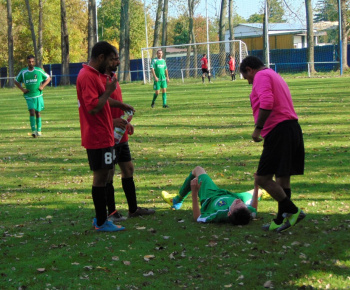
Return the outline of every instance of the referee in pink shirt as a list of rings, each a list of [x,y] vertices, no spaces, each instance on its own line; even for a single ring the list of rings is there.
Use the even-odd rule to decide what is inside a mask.
[[[271,69],[265,67],[262,61],[258,58],[254,56],[249,56],[244,59],[240,65],[240,72],[252,87],[250,98],[255,124],[255,128],[253,132],[252,137],[255,142],[259,142],[264,139],[263,151],[261,155],[255,178],[256,183],[270,194],[278,203],[278,210],[276,218],[269,223],[263,226],[263,230],[281,232],[293,226],[305,217],[305,213],[291,201],[291,190],[290,179],[291,175],[302,175],[304,172],[304,163],[305,155],[303,137],[301,128],[298,122],[298,117],[294,109],[292,98],[288,86],[281,76]]]

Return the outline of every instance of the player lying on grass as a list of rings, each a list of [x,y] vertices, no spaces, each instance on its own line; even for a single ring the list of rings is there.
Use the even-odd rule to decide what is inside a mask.
[[[224,189],[221,189],[215,184],[202,167],[198,166],[194,168],[194,169],[186,179],[180,190],[178,195],[174,196],[164,191],[162,193],[162,198],[176,210],[180,209],[185,198],[192,192],[192,200],[193,218],[198,222],[217,222],[228,222],[234,225],[245,225],[249,223],[252,217],[256,217],[258,202],[258,198],[262,195],[262,191],[256,186],[250,192],[234,193]],[[199,209],[198,199],[201,205]]]

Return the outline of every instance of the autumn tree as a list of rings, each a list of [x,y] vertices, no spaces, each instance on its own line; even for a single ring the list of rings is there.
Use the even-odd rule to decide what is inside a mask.
[[[97,10],[96,4],[96,0],[88,0],[88,59],[90,59],[91,55],[91,50],[94,45],[97,41],[97,31],[96,12],[96,8]]]
[[[227,14],[227,0],[222,0],[221,3],[220,17],[219,24],[219,41],[224,41],[225,39],[226,24]],[[225,72],[226,59],[225,44],[220,42],[219,67],[220,65],[219,74],[219,75],[223,75]]]
[[[306,13],[307,33],[307,61],[309,64],[309,66],[311,74],[315,73],[314,58],[314,41],[313,20],[313,12],[311,0],[305,0]]]
[[[159,44],[160,26],[161,15],[163,6],[163,0],[158,0],[158,3],[157,8],[155,21],[154,28],[153,47],[157,47]],[[153,50],[152,54],[152,58],[155,58],[156,56],[156,50]]]
[[[61,67],[61,74],[60,85],[68,85],[70,84],[69,75],[69,38],[67,26],[66,4],[66,0],[60,0],[61,14],[61,60],[62,58]]]
[[[7,16],[8,36],[8,64],[9,70],[8,74],[10,79],[9,78],[8,85],[10,87],[14,87],[14,81],[12,77],[14,76],[14,58],[13,53],[14,49],[13,42],[12,21],[12,4],[11,0],[7,0]]]

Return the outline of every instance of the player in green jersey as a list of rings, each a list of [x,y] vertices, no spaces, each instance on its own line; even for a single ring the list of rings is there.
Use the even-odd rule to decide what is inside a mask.
[[[259,197],[264,193],[255,184],[254,189],[248,192],[234,193],[218,188],[202,167],[197,166],[186,179],[180,190],[178,195],[172,196],[163,190],[162,195],[163,198],[172,208],[177,210],[181,208],[183,201],[192,190],[192,206],[194,219],[198,222],[228,222],[234,225],[243,225],[248,224],[251,218],[256,216]],[[201,205],[199,209],[198,197]]]
[[[22,69],[15,79],[15,84],[23,93],[26,100],[30,116],[30,124],[32,132],[32,137],[36,138],[37,136],[41,136],[41,129],[42,125],[41,116],[40,112],[44,109],[43,90],[47,84],[51,81],[51,77],[42,69],[34,66],[35,62],[35,59],[33,55],[29,55],[27,58],[28,68]],[[23,88],[21,83],[24,83],[25,88]]]
[[[163,54],[162,50],[158,50],[157,53],[157,58],[153,59],[150,67],[154,78],[154,87],[153,87],[155,91],[152,102],[151,107],[153,108],[157,97],[160,91],[161,88],[162,90],[163,109],[164,108],[168,108],[166,92],[167,84],[169,81],[169,77],[167,68],[165,60],[161,58]]]

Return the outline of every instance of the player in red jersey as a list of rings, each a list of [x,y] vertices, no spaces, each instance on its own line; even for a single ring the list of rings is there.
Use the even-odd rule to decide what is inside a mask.
[[[133,127],[129,122],[126,126],[126,130],[121,140],[117,143],[115,142],[114,148],[116,157],[114,163],[118,165],[121,171],[121,176],[122,186],[128,203],[129,211],[128,217],[136,217],[138,216],[154,214],[156,210],[138,207],[137,203],[135,183],[133,177],[134,168],[128,143],[128,135],[132,135],[134,131]],[[115,165],[110,172],[107,184],[107,206],[109,215],[108,219],[113,222],[119,222],[127,219],[116,210],[114,194],[113,178],[115,171]],[[102,77],[102,81],[106,83],[108,77],[115,77],[115,72],[120,64],[118,52],[115,47],[116,56],[113,60],[113,65],[106,68],[106,74]],[[114,121],[115,127],[125,128],[125,121],[120,117],[124,115],[124,111],[116,107],[111,108],[112,117]],[[111,94],[111,98],[120,102],[123,102],[121,89],[118,80],[116,86],[116,90]]]
[[[231,76],[231,81],[234,81],[235,79],[235,60],[233,56],[231,54],[229,57],[230,59],[228,63],[229,64],[229,68]]]
[[[204,84],[205,75],[207,75],[209,82],[211,82],[210,79],[210,74],[208,66],[208,60],[206,54],[204,54],[201,60],[202,76],[202,81]]]
[[[106,201],[106,186],[109,170],[113,168],[114,154],[113,150],[114,142],[114,137],[113,130],[114,126],[110,108],[110,104],[118,107],[126,111],[134,109],[130,106],[114,100],[110,102],[108,100],[115,89],[117,81],[115,77],[107,80],[106,85],[103,84],[100,77],[105,71],[107,66],[112,65],[113,59],[116,57],[114,47],[107,42],[102,41],[95,44],[91,52],[91,59],[88,64],[83,66],[79,73],[76,86],[77,90],[81,132],[82,146],[86,148],[90,167],[93,172],[92,197],[94,204],[96,216],[92,222],[97,231],[118,231],[125,228],[116,226],[111,222],[107,220]]]

